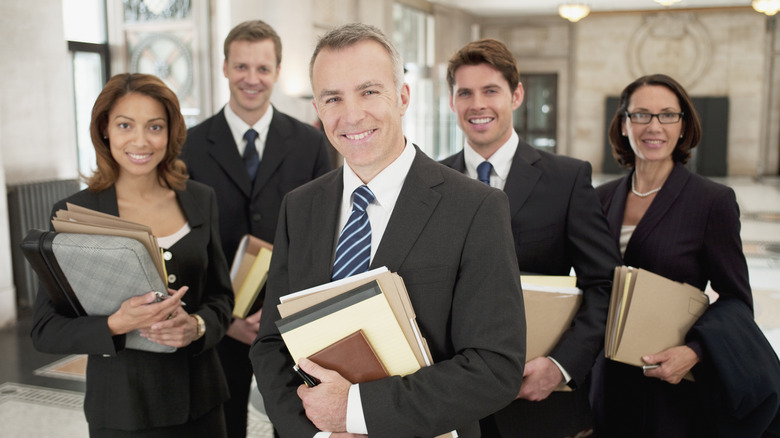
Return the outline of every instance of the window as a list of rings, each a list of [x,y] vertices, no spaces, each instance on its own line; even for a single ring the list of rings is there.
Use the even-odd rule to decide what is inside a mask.
[[[75,120],[76,124],[76,137],[79,172],[87,177],[92,174],[96,166],[96,160],[89,130],[92,106],[107,80],[110,73],[106,26],[105,0],[63,0],[63,15],[65,35],[72,58]]]
[[[552,153],[556,152],[557,139],[556,132],[557,110],[557,85],[558,79],[557,74],[521,74],[520,78],[525,92],[523,104],[514,112],[514,126],[519,136],[532,146]]]

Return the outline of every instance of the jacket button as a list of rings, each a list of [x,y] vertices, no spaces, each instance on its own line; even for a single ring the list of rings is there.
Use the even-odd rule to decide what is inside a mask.
[[[165,261],[169,261],[173,258],[173,254],[169,251],[164,251],[163,253],[163,257]]]
[[[176,275],[172,274],[171,274],[169,275],[168,276],[168,284],[175,283],[177,279]]]
[[[253,213],[252,215],[252,219],[254,222],[258,222],[262,219],[262,215],[259,213]]]

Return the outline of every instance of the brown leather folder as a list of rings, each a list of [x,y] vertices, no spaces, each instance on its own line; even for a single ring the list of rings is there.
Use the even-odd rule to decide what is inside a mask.
[[[352,383],[364,383],[390,376],[361,330],[359,330],[310,356],[310,360],[325,368],[337,371],[346,379]]]

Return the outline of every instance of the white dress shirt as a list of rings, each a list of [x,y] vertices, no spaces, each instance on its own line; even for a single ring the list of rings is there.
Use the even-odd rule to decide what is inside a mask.
[[[224,112],[226,120],[233,136],[240,156],[243,156],[247,142],[244,138],[245,133],[251,128],[258,132],[258,136],[254,143],[260,160],[262,160],[265,145],[274,110],[271,104],[266,112],[254,125],[250,126],[239,117],[232,109],[228,103],[224,108]]]
[[[371,260],[373,260],[405,180],[416,154],[415,148],[407,142],[400,156],[366,184],[376,197],[366,208],[371,228]],[[346,225],[352,210],[352,194],[356,188],[364,184],[346,162],[343,168],[343,191],[340,212],[338,232],[335,238],[336,243],[342,228]],[[361,402],[359,384],[352,384],[348,396],[346,426],[348,432],[359,434],[368,434]],[[318,432],[314,438],[323,438],[330,437],[331,432]]]
[[[490,175],[490,186],[503,190],[506,182],[519,141],[519,137],[516,132],[512,129],[510,139],[503,145],[490,157],[487,160],[475,151],[471,145],[467,141],[464,150],[464,158],[467,175],[471,178],[477,179],[477,166],[485,161],[489,161],[493,168]]]

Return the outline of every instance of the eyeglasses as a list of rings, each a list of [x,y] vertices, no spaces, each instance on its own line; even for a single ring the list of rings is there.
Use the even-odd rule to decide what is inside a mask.
[[[625,115],[630,119],[632,123],[641,124],[649,124],[652,120],[653,117],[657,117],[660,124],[672,124],[680,121],[684,114],[683,112],[677,113],[664,113],[656,114],[640,112],[634,113],[630,113],[626,112]]]

